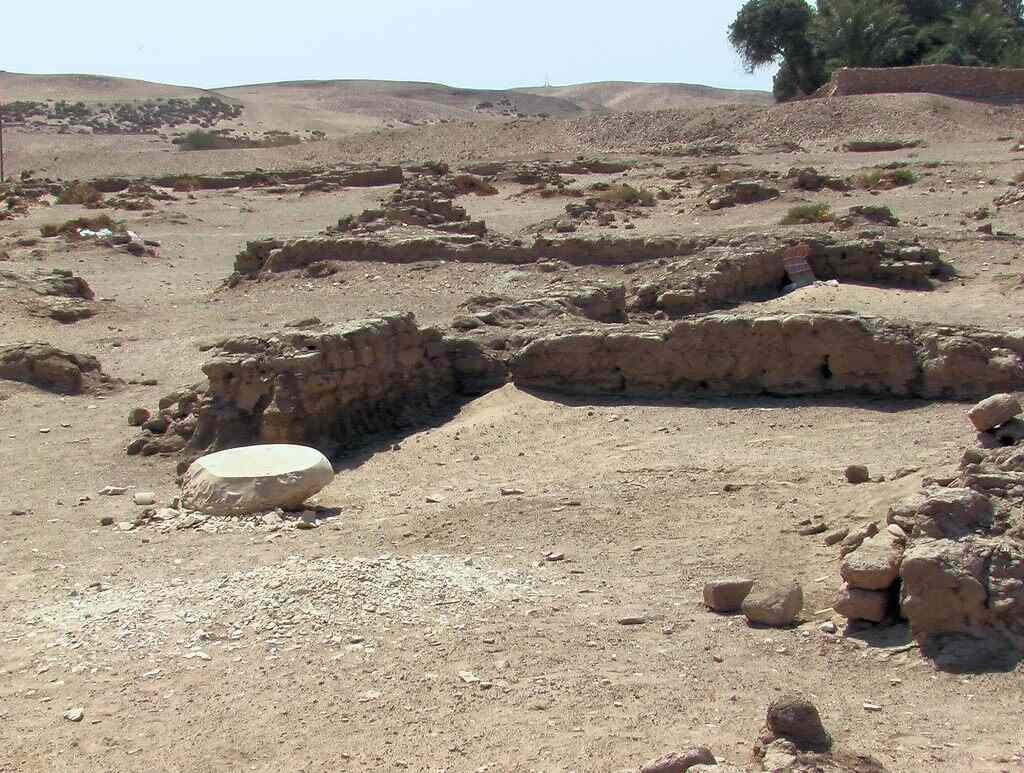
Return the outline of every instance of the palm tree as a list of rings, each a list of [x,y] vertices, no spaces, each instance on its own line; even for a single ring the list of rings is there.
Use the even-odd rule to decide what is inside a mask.
[[[940,31],[946,42],[926,58],[926,63],[943,63],[972,66],[1003,63],[1017,42],[1017,28],[998,0],[981,0],[968,12],[953,15]]]
[[[900,5],[888,0],[820,0],[818,13],[812,26],[812,33],[816,47],[821,53],[829,69],[845,66],[852,67],[883,67],[901,64],[914,44],[916,29]]]

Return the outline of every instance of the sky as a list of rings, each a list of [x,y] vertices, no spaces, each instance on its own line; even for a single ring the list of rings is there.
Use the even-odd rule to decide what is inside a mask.
[[[547,77],[553,85],[608,80],[697,83],[728,88],[771,89],[771,73],[746,74],[726,39],[726,29],[744,0],[516,0],[498,3],[479,0],[360,0],[247,0],[179,0],[169,3],[115,0],[52,0],[48,2],[4,3],[0,70],[28,73],[81,73],[121,76],[186,86],[211,87],[293,80],[347,78],[428,81],[469,88],[501,88],[542,85]]]

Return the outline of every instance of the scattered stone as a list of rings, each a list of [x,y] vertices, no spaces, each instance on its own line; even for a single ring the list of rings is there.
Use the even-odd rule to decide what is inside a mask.
[[[133,496],[133,501],[136,505],[143,506],[151,506],[156,504],[156,495],[151,492],[136,492]]]
[[[969,419],[979,432],[986,432],[1008,421],[1022,412],[1020,402],[1013,395],[1004,393],[994,395],[978,403],[967,414]]]
[[[741,607],[743,613],[750,623],[775,627],[784,627],[792,624],[803,607],[803,590],[797,582],[779,587],[761,587],[756,584],[744,600]]]
[[[845,582],[841,587],[836,601],[833,606],[835,612],[851,620],[863,620],[875,623],[880,623],[886,619],[888,612],[888,593],[883,591],[868,590],[852,587]]]
[[[849,528],[841,528],[828,533],[823,540],[826,546],[831,546],[840,543],[849,535]]]
[[[65,712],[63,716],[64,719],[71,722],[81,722],[84,717],[84,709],[80,707],[75,707]]]
[[[831,747],[831,738],[823,726],[818,710],[810,701],[798,696],[788,695],[773,701],[767,710],[766,728],[774,738],[783,738],[795,744],[799,749],[810,750],[822,750]]]
[[[814,524],[802,528],[797,532],[801,536],[811,536],[823,533],[828,530],[828,525],[821,521],[820,523]]]
[[[733,613],[740,610],[743,602],[749,593],[754,583],[752,579],[738,578],[726,578],[710,581],[705,584],[703,591],[704,604],[711,610],[721,613]]]
[[[108,496],[119,496],[124,494],[128,491],[127,487],[117,486],[111,486],[106,486],[98,492],[99,495]]]
[[[853,587],[871,591],[887,589],[898,577],[899,555],[885,534],[866,540],[855,551],[845,556],[841,564],[841,574],[846,583]]]
[[[128,422],[129,426],[141,426],[147,422],[151,417],[150,411],[142,407],[136,407],[129,412]]]
[[[625,626],[636,626],[646,624],[648,621],[647,616],[636,614],[634,615],[629,615],[623,616],[617,619],[617,624]]]
[[[698,746],[681,753],[670,753],[641,767],[641,773],[684,773],[697,765],[716,765],[717,761],[708,747]]]
[[[826,621],[818,625],[819,632],[820,630],[822,633],[831,634],[835,634],[837,631],[836,625],[831,621]]]
[[[877,523],[869,522],[860,528],[849,533],[840,543],[840,554],[842,557],[858,549],[865,540],[876,535],[879,530]]]
[[[862,484],[870,481],[870,476],[868,468],[863,465],[851,465],[846,468],[845,473],[846,480],[852,484]]]
[[[111,516],[102,516],[99,520],[99,526],[110,526],[114,524],[114,518]]]
[[[188,509],[216,515],[264,512],[277,508],[295,509],[331,482],[334,476],[333,469],[328,459],[318,451],[307,446],[272,444],[235,448],[201,457],[192,464],[185,473],[182,486],[182,504]]]

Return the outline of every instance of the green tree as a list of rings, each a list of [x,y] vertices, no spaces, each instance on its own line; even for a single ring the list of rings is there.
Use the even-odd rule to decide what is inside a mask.
[[[810,30],[814,12],[805,0],[749,0],[740,10],[735,20],[729,28],[729,40],[750,72],[776,63],[781,64],[780,75],[776,79],[776,97],[787,98],[798,92],[810,93],[824,83],[826,79],[810,39]]]
[[[999,0],[978,0],[969,11],[955,14],[950,17],[947,26],[939,33],[942,43],[923,58],[924,63],[939,63],[972,66],[1002,64],[1020,44],[1020,32]]]
[[[916,29],[901,6],[889,0],[820,0],[818,13],[812,25],[812,34],[815,47],[829,70],[841,67],[888,67],[905,63],[908,52],[914,48]]]

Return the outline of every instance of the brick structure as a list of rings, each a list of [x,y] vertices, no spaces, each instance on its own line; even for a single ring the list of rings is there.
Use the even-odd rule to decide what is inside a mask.
[[[919,66],[886,68],[843,68],[834,73],[830,82],[821,87],[812,97],[821,97],[884,93],[930,93],[948,96],[985,99],[1024,100],[1024,69],[1003,68],[967,67],[948,65],[923,65]]]

